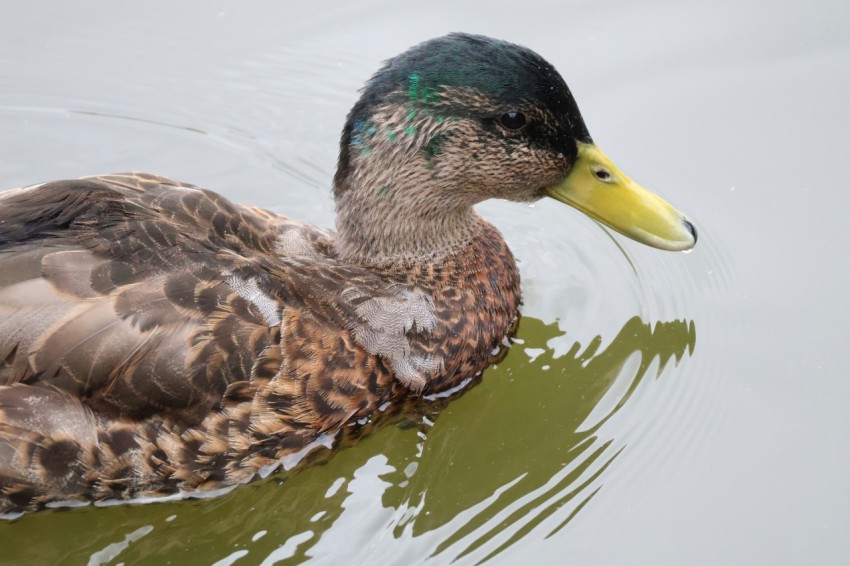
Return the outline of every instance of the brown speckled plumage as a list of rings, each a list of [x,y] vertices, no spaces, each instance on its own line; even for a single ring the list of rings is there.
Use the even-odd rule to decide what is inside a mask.
[[[298,227],[313,253],[290,257],[275,256],[275,236],[293,227],[285,218],[238,206],[213,193],[151,175],[126,174],[50,183],[4,197],[0,214],[0,361],[0,480],[6,509],[80,496],[100,499],[219,487],[251,478],[259,469],[310,443],[317,435],[374,412],[380,405],[412,393],[396,380],[388,364],[359,345],[354,330],[365,323],[358,306],[405,292],[425,295],[434,306],[435,322],[427,333],[411,327],[405,335],[412,355],[439,360],[421,392],[438,392],[483,369],[515,316],[520,293],[513,258],[497,231],[489,226],[463,251],[427,264],[402,263],[364,268],[337,261],[328,232]],[[261,308],[233,289],[232,278],[256,282],[257,289],[278,308],[280,321],[267,321]],[[25,218],[38,218],[28,227]]]
[[[531,201],[567,175],[576,153],[575,138],[590,140],[565,84],[547,62],[522,47],[474,36],[452,35],[417,47],[390,62],[370,82],[345,125],[336,180],[337,232],[305,225],[259,209],[237,205],[210,191],[148,174],[122,174],[52,182],[0,194],[0,513],[31,509],[56,501],[124,498],[219,488],[245,481],[340,428],[408,398],[447,390],[485,369],[515,321],[521,294],[514,258],[497,230],[475,214],[471,206],[489,197]],[[527,127],[505,127],[498,117],[518,110],[528,116]]]

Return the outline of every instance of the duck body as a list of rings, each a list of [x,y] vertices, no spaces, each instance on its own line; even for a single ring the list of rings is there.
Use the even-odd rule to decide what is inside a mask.
[[[497,230],[489,225],[464,248],[430,263],[386,262],[366,268],[341,261],[334,250],[334,232],[298,223],[265,211],[239,206],[216,194],[150,174],[126,174],[53,182],[0,195],[0,402],[0,511],[12,511],[52,501],[78,498],[109,499],[216,488],[248,480],[286,455],[305,448],[321,434],[371,414],[381,406],[413,394],[440,392],[483,370],[515,319],[519,302],[519,281],[513,257]]]
[[[518,318],[519,278],[514,258],[497,229],[477,215],[472,206],[491,197],[527,203],[548,196],[571,205],[632,238],[668,250],[687,249],[696,243],[696,231],[683,215],[623,175],[593,143],[568,87],[552,66],[527,48],[480,36],[453,34],[421,44],[388,61],[368,82],[344,125],[333,191],[337,209],[336,230],[313,227],[263,210],[235,204],[211,191],[149,174],[120,174],[51,182],[0,193],[0,514],[31,510],[59,502],[94,501],[217,489],[248,481],[350,424],[411,398],[446,391],[479,374],[491,361]]]

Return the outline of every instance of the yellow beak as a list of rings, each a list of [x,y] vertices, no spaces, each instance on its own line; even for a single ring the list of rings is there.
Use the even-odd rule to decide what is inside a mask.
[[[692,249],[697,241],[697,232],[685,216],[659,197],[623,174],[596,145],[578,142],[578,157],[566,179],[545,191],[549,196],[576,208],[592,218],[630,238],[656,248],[673,251]]]

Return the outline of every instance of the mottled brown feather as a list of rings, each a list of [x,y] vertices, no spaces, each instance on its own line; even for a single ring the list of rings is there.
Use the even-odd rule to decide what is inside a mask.
[[[56,182],[0,194],[0,512],[33,509],[55,500],[98,500],[216,488],[249,479],[263,467],[307,446],[318,437],[414,393],[442,391],[483,370],[516,315],[520,292],[513,258],[497,231],[488,225],[465,249],[422,266],[408,260],[364,267],[340,261],[334,253],[333,232],[310,227],[258,209],[238,206],[209,191],[148,174],[123,174]],[[396,359],[381,349],[395,340],[406,346]]]
[[[372,421],[384,421],[421,396],[449,390],[479,375],[497,353],[516,320],[520,296],[516,263],[498,231],[477,215],[472,206],[492,197],[531,203],[568,177],[582,143],[592,142],[568,88],[552,66],[529,49],[484,37],[454,34],[426,42],[388,61],[367,84],[344,125],[334,186],[337,231],[309,226],[263,210],[238,205],[213,192],[149,174],[122,174],[61,181],[0,193],[0,513],[32,509],[60,500],[100,500],[222,488],[291,463],[331,436],[344,446]],[[501,118],[514,114],[524,117],[518,128]]]

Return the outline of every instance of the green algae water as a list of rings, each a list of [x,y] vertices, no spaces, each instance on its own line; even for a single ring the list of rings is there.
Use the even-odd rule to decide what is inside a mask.
[[[217,498],[49,510],[0,523],[0,564],[519,564],[839,564],[850,552],[847,478],[850,474],[847,360],[843,357],[850,276],[844,220],[850,194],[842,188],[850,89],[849,9],[842,2],[819,1],[803,6],[755,0],[744,2],[406,3],[310,4],[191,2],[129,6],[50,2],[0,7],[0,188],[54,179],[128,170],[149,171],[217,190],[228,197],[316,224],[333,226],[331,187],[340,130],[358,89],[382,61],[419,41],[455,30],[481,33],[527,45],[549,60],[569,83],[594,138],[633,177],[687,212],[701,233],[693,253],[672,254],[641,248],[557,203],[484,203],[479,211],[501,229],[520,263],[525,302],[516,338],[505,358],[452,399],[424,400],[406,415],[365,426],[363,438],[343,438],[338,449],[318,448],[301,468],[252,483]]]
[[[362,542],[347,550],[346,563],[371,563],[377,559],[408,563],[431,557],[441,563],[462,557],[477,561],[497,554],[533,530],[544,527],[552,534],[559,532],[601,487],[600,478],[624,448],[623,441],[603,433],[605,422],[623,408],[644,379],[656,380],[694,347],[694,327],[683,320],[651,326],[633,317],[606,346],[576,344],[556,361],[545,342],[562,333],[554,326],[526,317],[519,328],[522,340],[534,354],[517,347],[487,376],[494,375],[492,387],[478,385],[437,413],[382,428],[350,448],[340,450],[326,465],[310,466],[287,478],[258,481],[216,499],[43,512],[26,516],[13,525],[32,534],[54,529],[57,539],[37,554],[39,562],[56,563],[70,555],[129,563],[162,563],[183,557],[197,563],[213,563],[234,553],[273,556],[277,559],[339,559],[339,543],[323,542],[353,538]],[[3,555],[15,563],[26,562],[34,549],[14,546]],[[302,541],[281,550],[280,539]],[[600,411],[604,396],[615,395]],[[541,396],[523,393],[532,386]],[[92,538],[80,538],[81,531],[94,533]],[[504,398],[514,398],[518,403],[505,404]]]

